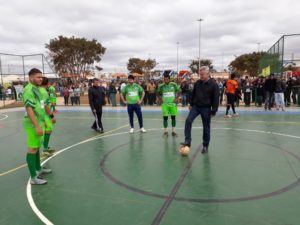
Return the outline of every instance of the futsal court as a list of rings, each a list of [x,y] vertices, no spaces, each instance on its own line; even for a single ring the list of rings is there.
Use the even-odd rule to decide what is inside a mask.
[[[134,134],[129,134],[128,117],[125,108],[105,108],[103,116],[104,134],[97,133],[90,128],[93,120],[89,107],[71,108],[60,107],[57,117],[57,123],[49,145],[57,150],[56,154],[43,163],[52,169],[53,173],[44,177],[48,180],[47,186],[28,186],[29,173],[25,163],[26,149],[26,139],[22,124],[24,109],[0,110],[0,203],[0,225],[20,224],[24,225],[47,224],[81,225],[86,224],[117,225],[183,225],[300,225],[299,207],[300,203],[300,110],[290,110],[286,112],[266,112],[261,109],[249,109],[239,108],[240,118],[224,119],[224,108],[212,120],[211,141],[208,155],[201,154],[202,128],[201,118],[197,118],[193,125],[191,150],[188,157],[183,157],[178,153],[180,142],[184,141],[183,129],[188,108],[181,109],[177,118],[177,137],[163,137],[162,115],[159,108],[144,108],[143,115],[146,134],[139,133],[137,121]]]

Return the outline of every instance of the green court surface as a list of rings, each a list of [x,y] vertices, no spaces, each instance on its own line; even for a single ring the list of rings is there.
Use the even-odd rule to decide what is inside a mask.
[[[178,117],[177,126],[178,137],[162,137],[162,119],[159,111],[147,111],[143,112],[145,128],[149,131],[145,134],[139,133],[136,125],[135,133],[130,135],[127,114],[124,110],[106,110],[103,115],[105,133],[101,136],[90,129],[93,119],[87,107],[77,111],[62,109],[58,114],[54,133],[49,145],[57,149],[57,153],[45,163],[53,169],[53,173],[46,176],[49,184],[42,186],[28,186],[29,173],[25,164],[26,148],[25,134],[22,125],[23,111],[0,112],[0,225],[25,224],[58,224],[146,225],[150,224],[175,225],[300,225],[300,113],[258,113],[254,111],[241,112],[240,118],[224,119],[222,111],[212,120],[211,142],[208,155],[201,155],[202,124],[200,118],[195,119],[192,135],[193,141],[189,157],[182,157],[178,151],[180,142],[184,140],[183,129],[187,111],[181,111]]]

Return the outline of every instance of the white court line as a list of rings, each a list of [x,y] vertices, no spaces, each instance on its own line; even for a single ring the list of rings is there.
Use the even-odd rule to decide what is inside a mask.
[[[2,120],[4,120],[8,118],[8,115],[4,114],[0,115],[1,116],[5,116],[2,118],[0,118],[0,122]]]
[[[30,177],[27,184],[26,193],[29,204],[33,211],[36,215],[44,224],[49,225],[53,225],[53,224],[37,207],[33,199],[31,190]],[[44,161],[43,161],[41,165],[43,165],[50,160],[56,156],[72,148],[85,143],[95,140],[107,137],[110,137],[124,134],[128,134],[128,132],[121,132],[113,134],[105,135],[97,137],[90,138],[72,145],[61,150],[56,153],[55,154]],[[280,136],[293,138],[300,139],[300,136],[296,136],[287,134],[280,133],[267,131],[257,130],[246,129],[230,128],[210,128],[213,130],[225,130],[242,131],[260,133],[267,134],[271,134]],[[150,129],[147,129],[147,131],[151,131],[162,130],[165,128],[154,128]],[[202,127],[193,127],[193,129],[202,129]],[[185,129],[183,128],[176,128],[179,130]]]

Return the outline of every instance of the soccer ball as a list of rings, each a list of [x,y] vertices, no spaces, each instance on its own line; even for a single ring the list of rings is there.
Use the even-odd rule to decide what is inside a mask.
[[[187,146],[181,146],[179,151],[182,156],[187,156],[189,153],[190,152],[190,148]]]

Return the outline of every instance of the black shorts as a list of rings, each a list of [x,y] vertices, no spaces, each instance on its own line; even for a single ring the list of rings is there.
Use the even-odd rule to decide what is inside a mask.
[[[236,98],[235,94],[229,93],[225,94],[227,95],[227,104],[231,104],[229,105],[234,104],[235,100],[236,102]]]

